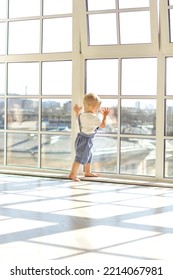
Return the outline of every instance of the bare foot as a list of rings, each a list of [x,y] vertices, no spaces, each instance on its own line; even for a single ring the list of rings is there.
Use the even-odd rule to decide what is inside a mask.
[[[85,175],[83,176],[88,177],[97,177],[99,176],[95,173],[85,173]]]
[[[79,180],[75,175],[71,174],[68,175],[70,176],[68,176],[70,180],[72,180],[76,182],[80,182],[80,178]]]

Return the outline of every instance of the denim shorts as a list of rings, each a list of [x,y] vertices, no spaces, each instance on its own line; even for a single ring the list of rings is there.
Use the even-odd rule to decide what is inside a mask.
[[[75,161],[78,162],[83,165],[87,163],[91,163],[92,159],[92,153],[93,141],[95,133],[90,135],[87,135],[81,132],[79,132],[75,141],[75,153],[76,151]]]

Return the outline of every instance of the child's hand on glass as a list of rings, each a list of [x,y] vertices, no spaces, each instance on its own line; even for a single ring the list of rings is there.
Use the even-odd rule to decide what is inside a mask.
[[[83,108],[84,107],[78,106],[76,103],[73,109],[76,114],[76,116],[78,116],[80,112]]]
[[[104,115],[102,116],[107,116],[110,112],[110,110],[107,106],[105,109],[104,107],[101,111],[101,113]]]

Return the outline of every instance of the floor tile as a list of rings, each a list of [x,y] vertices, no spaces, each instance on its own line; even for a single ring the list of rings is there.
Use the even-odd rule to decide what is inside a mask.
[[[138,260],[173,260],[173,208],[172,203],[173,189],[164,187],[153,187],[122,184],[82,181],[78,183],[63,179],[58,179],[42,178],[27,176],[0,175],[0,260],[16,261],[27,260],[84,260],[95,261],[96,259],[101,261],[108,260],[125,259]]]

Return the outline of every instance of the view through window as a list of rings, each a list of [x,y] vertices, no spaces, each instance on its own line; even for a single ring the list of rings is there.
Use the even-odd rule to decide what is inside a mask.
[[[0,137],[0,165],[2,169],[19,169],[36,171],[61,172],[65,174],[69,171],[74,154],[73,147],[76,130],[76,122],[73,116],[72,108],[76,102],[81,101],[85,92],[96,92],[102,99],[102,107],[110,107],[110,112],[106,127],[98,132],[94,144],[93,170],[106,175],[124,176],[150,177],[160,179],[173,177],[172,167],[173,163],[173,131],[172,127],[173,93],[172,74],[173,66],[172,27],[173,1],[167,0],[160,2],[161,30],[158,26],[158,16],[159,0],[63,0],[12,0],[0,0]],[[159,31],[165,34],[159,39],[165,41],[169,37],[169,42],[159,42],[158,37]],[[169,49],[163,49],[165,44]]]

